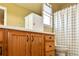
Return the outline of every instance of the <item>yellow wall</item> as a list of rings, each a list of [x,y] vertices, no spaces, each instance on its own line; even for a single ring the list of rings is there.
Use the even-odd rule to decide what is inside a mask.
[[[24,28],[25,22],[24,16],[25,17],[26,16],[31,12],[33,12],[25,8],[19,6],[15,4],[9,3],[11,4],[6,3],[2,4],[4,3],[0,3],[0,6],[6,7],[7,9],[7,24],[10,26],[15,26]],[[51,29],[48,27],[43,27],[45,28],[44,31],[49,32],[51,32]]]
[[[0,3],[0,6],[2,6],[7,8],[7,24],[11,26],[15,26],[24,27],[24,16],[25,16],[31,12],[31,11],[28,10],[15,4],[11,4],[13,3],[9,4],[4,3],[6,4],[1,3],[3,4]]]

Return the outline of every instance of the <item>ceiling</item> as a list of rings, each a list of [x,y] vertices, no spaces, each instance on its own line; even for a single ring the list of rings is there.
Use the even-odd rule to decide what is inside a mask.
[[[34,12],[38,14],[42,15],[42,3],[20,3],[16,4],[27,9],[30,11]],[[74,5],[70,3],[51,3],[53,11],[55,12],[62,9],[68,7],[66,6]]]
[[[54,3],[53,5],[52,3],[52,8],[54,12],[55,12],[62,9],[70,6],[71,5],[73,5],[73,3]]]
[[[27,9],[30,11],[34,12],[41,15],[42,13],[42,3],[20,3],[16,4]]]

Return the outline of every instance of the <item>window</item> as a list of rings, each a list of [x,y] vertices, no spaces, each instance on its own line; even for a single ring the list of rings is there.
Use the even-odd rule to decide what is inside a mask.
[[[43,7],[43,22],[44,24],[52,26],[52,10],[51,5],[47,3],[48,4],[44,4]]]
[[[52,10],[50,6],[52,5],[48,4],[50,5],[44,4],[43,7],[43,11],[49,14],[51,14]]]

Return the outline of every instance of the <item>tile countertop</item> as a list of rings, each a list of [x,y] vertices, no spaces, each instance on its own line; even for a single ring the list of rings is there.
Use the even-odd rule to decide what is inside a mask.
[[[0,28],[9,29],[18,30],[23,31],[34,32],[41,33],[50,34],[54,35],[56,33],[46,32],[39,32],[28,29],[26,29],[22,27],[8,26],[0,25]]]

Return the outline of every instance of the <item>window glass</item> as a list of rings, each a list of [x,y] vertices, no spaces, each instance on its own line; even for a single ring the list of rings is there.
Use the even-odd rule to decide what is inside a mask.
[[[48,16],[44,14],[43,17],[45,18],[43,20],[44,24],[50,25],[51,24],[50,21],[50,17],[48,17]]]
[[[43,7],[43,22],[44,24],[52,26],[52,18],[53,20],[52,15],[52,9],[50,4],[44,4]]]

